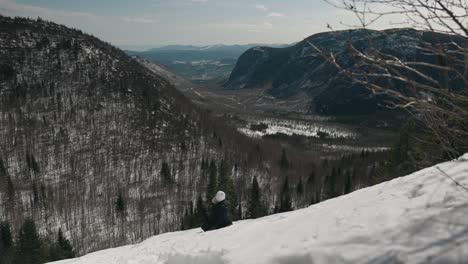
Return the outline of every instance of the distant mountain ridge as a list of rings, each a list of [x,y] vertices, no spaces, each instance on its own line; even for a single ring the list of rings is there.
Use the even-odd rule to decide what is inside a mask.
[[[311,47],[310,42],[327,54],[332,52],[337,56],[337,61],[345,67],[352,67],[357,62],[355,58],[351,57],[347,49],[349,44],[364,52],[369,52],[371,42],[376,49],[395,56],[404,61],[427,61],[433,59],[426,56],[415,48],[418,44],[417,40],[432,42],[438,42],[461,41],[457,39],[453,39],[450,35],[434,35],[429,32],[420,31],[413,29],[404,28],[380,31],[361,29],[319,33],[311,36],[292,46],[283,48],[255,47],[248,50],[240,56],[228,80],[224,85],[226,89],[252,89],[259,88],[266,89],[269,94],[278,98],[287,98],[301,93],[314,99],[310,107],[311,112],[326,114],[350,115],[357,114],[370,114],[383,109],[382,104],[383,97],[377,97],[361,86],[354,83],[338,72],[336,67],[325,61],[323,57]]]
[[[146,51],[125,51],[129,55],[142,57],[151,60],[160,62],[174,72],[192,81],[205,81],[210,80],[221,81],[227,79],[240,55],[247,50],[253,47],[259,46],[261,44],[229,45],[218,44],[216,45],[199,46],[191,45],[172,45],[150,49]],[[285,44],[272,44],[268,46],[279,47],[288,46]]]
[[[258,46],[279,47],[284,47],[292,45],[290,44],[286,44],[274,43],[270,44],[258,43],[251,43],[247,44],[224,44],[202,45],[180,45],[176,44],[172,45],[167,45],[159,47],[151,48],[142,52],[161,51],[165,51],[169,50],[174,51],[195,51],[224,50],[231,50],[238,49],[240,50],[247,49]],[[132,50],[127,50],[127,52],[132,52]]]

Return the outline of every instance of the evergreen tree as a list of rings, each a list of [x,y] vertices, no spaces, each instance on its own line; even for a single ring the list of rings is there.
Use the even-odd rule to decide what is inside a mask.
[[[199,195],[196,203],[196,207],[194,211],[193,223],[192,227],[199,227],[204,223],[206,222],[207,216],[207,210],[206,210],[204,202],[201,195]]]
[[[10,176],[8,174],[6,181],[6,185],[7,191],[6,191],[8,199],[11,202],[13,202],[15,197],[15,189],[12,181]]]
[[[286,151],[283,147],[282,152],[281,158],[279,163],[280,167],[282,170],[286,170],[290,167],[290,163],[287,157]]]
[[[36,206],[38,205],[40,201],[39,196],[39,194],[36,181],[34,181],[32,185],[33,201],[33,205]]]
[[[276,201],[273,211],[274,215],[275,214],[279,213],[280,210],[279,209],[280,206],[278,201]]]
[[[190,217],[190,221],[188,223],[190,228],[196,227],[195,224],[196,221],[195,216],[195,206],[193,202],[192,200],[190,203],[190,210],[189,208],[191,216]]]
[[[292,201],[289,184],[288,177],[286,177],[281,190],[280,197],[280,202],[278,210],[279,213],[283,212],[292,211],[293,209],[292,205]]]
[[[261,195],[261,190],[258,183],[257,178],[258,177],[254,177],[250,190],[249,200],[248,201],[247,214],[247,218],[255,219],[266,215],[266,209],[264,204],[263,203]]]
[[[192,228],[197,227],[195,211],[194,205],[192,201],[191,200],[189,205],[185,210],[184,215],[181,222],[181,228],[182,230],[186,230]]]
[[[33,220],[29,218],[27,218],[22,225],[19,231],[14,261],[15,264],[41,264],[45,259],[41,248],[42,246],[42,242],[37,231],[36,226]]]
[[[0,182],[5,176],[6,178],[7,172],[7,170],[5,165],[2,159],[0,157]]]
[[[0,223],[0,263],[8,264],[12,263],[13,240],[11,232],[11,227],[9,223],[10,222],[5,221]]]
[[[164,161],[162,164],[161,170],[160,174],[165,183],[173,183],[174,180],[173,179],[171,175],[171,171],[168,163]]]
[[[75,253],[71,244],[69,240],[65,237],[64,236],[61,229],[59,229],[57,239],[57,243],[58,249],[60,253],[60,259],[64,259],[73,258],[75,257]]]
[[[337,172],[335,168],[333,168],[331,174],[330,173],[329,190],[329,198],[333,198],[337,196],[336,191],[336,184]]]
[[[13,245],[13,241],[11,231],[11,227],[9,223],[10,222],[5,221],[0,223],[0,246],[5,249],[7,248],[11,248]]]
[[[217,189],[225,192],[226,196],[226,204],[230,214],[233,220],[237,220],[237,194],[232,178],[230,177],[230,173],[229,166],[226,160],[223,159],[220,163],[219,168],[219,177],[218,175],[219,183]]]
[[[208,170],[209,167],[208,162],[204,157],[202,157],[201,166],[202,175],[204,175],[205,171]]]
[[[186,208],[182,217],[181,224],[181,230],[186,230],[191,228],[191,227],[190,223],[193,216],[193,214],[191,213],[189,208]]]
[[[206,195],[205,197],[208,201],[212,199],[218,190],[216,189],[218,188],[217,175],[216,162],[213,160],[211,160],[209,168],[209,176],[207,190]]]
[[[297,184],[296,188],[296,192],[299,197],[303,197],[302,196],[304,193],[304,188],[302,180],[302,178],[300,178]]]
[[[125,214],[126,210],[126,206],[125,201],[123,197],[122,192],[119,192],[117,199],[115,203],[115,208],[116,212],[119,216],[123,218]]]
[[[59,260],[72,258],[75,257],[75,253],[71,244],[67,238],[65,238],[61,229],[59,229],[56,241],[52,241],[46,240],[43,241],[43,249],[46,257],[46,261],[55,261]]]
[[[352,185],[352,177],[350,172],[348,171],[346,174],[346,181],[345,185],[344,194],[346,194],[351,193],[353,188]]]
[[[316,192],[315,186],[316,182],[315,176],[315,172],[311,172],[307,180],[306,187],[306,191],[308,195],[309,204],[311,205],[316,203],[317,201],[318,203],[319,198]]]
[[[26,154],[27,167],[28,166],[30,170],[31,170],[35,173],[39,173],[40,171],[39,165],[36,160],[33,154],[30,154],[28,151]]]
[[[322,167],[324,168],[328,168],[329,167],[329,163],[328,159],[325,158],[322,163]]]
[[[322,200],[334,198],[338,196],[339,195],[337,191],[337,171],[334,167],[331,172],[325,179],[324,187],[323,191],[323,195]]]

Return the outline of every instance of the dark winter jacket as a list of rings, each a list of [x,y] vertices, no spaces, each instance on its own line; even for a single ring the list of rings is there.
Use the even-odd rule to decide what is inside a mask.
[[[224,201],[218,203],[213,205],[211,209],[206,223],[202,225],[203,226],[201,228],[205,231],[213,230],[223,228],[232,225],[232,221],[229,218],[228,211],[224,202]]]

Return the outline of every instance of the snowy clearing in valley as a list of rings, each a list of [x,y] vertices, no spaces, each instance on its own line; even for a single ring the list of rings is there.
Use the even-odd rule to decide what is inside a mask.
[[[358,134],[347,129],[332,125],[326,125],[323,123],[310,122],[293,120],[269,118],[271,119],[259,120],[249,120],[248,126],[243,128],[238,129],[240,132],[250,137],[262,137],[267,135],[284,134],[290,136],[297,135],[309,137],[345,138],[354,139],[358,137]],[[260,127],[257,129],[253,129],[253,127]]]
[[[327,149],[336,150],[348,151],[353,152],[359,152],[363,151],[374,152],[383,152],[391,150],[391,148],[389,147],[361,147],[346,145],[326,144],[322,144],[321,146]]]
[[[457,160],[440,164],[397,179],[364,189],[293,212],[274,215],[254,220],[238,221],[232,226],[224,229],[204,233],[199,229],[165,234],[153,237],[139,244],[100,251],[75,259],[59,262],[65,264],[98,264],[102,263],[131,264],[186,264],[190,263],[223,264],[253,264],[368,263],[468,263],[468,158],[468,153]]]

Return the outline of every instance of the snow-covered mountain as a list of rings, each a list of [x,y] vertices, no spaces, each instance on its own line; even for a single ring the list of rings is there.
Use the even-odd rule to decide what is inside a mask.
[[[468,263],[468,162],[468,153],[457,160],[443,163],[400,178],[317,204],[305,209],[287,213],[274,215],[259,219],[236,222],[233,226],[220,230],[204,233],[199,229],[165,234],[153,237],[139,244],[100,251],[75,259],[58,262],[64,264],[96,264],[105,263],[128,264],[132,263],[144,264],[148,263],[159,264],[207,263],[212,264],[255,264],[366,263]]]

